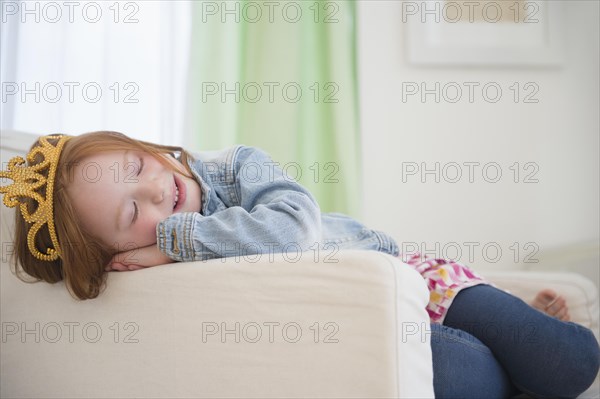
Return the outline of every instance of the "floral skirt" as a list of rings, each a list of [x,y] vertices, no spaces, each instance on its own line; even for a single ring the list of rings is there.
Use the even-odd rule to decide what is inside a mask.
[[[426,309],[430,317],[432,323],[437,323],[442,324],[448,310],[457,294],[463,289],[481,284],[488,284],[483,277],[478,275],[468,267],[457,262],[441,259],[432,259],[417,252],[415,253],[400,253],[398,256],[401,260],[419,272],[426,281],[430,294],[429,302]]]

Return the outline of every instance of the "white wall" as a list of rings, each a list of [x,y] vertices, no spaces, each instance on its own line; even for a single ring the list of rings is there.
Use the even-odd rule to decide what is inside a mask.
[[[462,252],[461,260],[477,267],[570,269],[586,274],[598,283],[599,193],[599,3],[591,1],[565,1],[564,25],[567,43],[564,64],[559,68],[489,67],[419,67],[407,61],[406,28],[402,22],[400,1],[362,1],[358,3],[358,33],[360,96],[364,174],[364,222],[371,227],[387,231],[400,242],[426,243],[427,248],[440,255],[454,256],[458,247]],[[496,82],[503,88],[503,97],[496,103],[487,103],[476,90],[473,104],[464,99],[454,104],[443,100],[438,103],[429,95],[424,103],[418,98],[402,102],[402,82],[425,82],[428,88],[436,83]],[[434,175],[426,175],[423,183],[419,175],[402,177],[403,162],[424,162],[432,169],[436,160],[442,166],[454,161],[462,166],[463,177],[458,183],[434,182]],[[499,182],[490,184],[483,179],[481,166],[475,169],[474,182],[469,182],[465,162],[498,163],[503,174]],[[515,103],[509,88],[514,82],[534,82],[539,88],[538,103]],[[524,175],[535,170],[523,168],[529,161],[540,167],[535,176],[540,182],[526,184],[522,182]],[[517,161],[522,173],[517,184],[510,168]],[[502,249],[502,255],[496,256],[495,248]],[[490,168],[486,177],[494,178]],[[515,241],[521,249],[517,255]]]

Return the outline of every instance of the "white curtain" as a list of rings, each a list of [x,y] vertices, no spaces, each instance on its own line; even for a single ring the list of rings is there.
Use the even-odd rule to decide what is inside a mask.
[[[39,134],[58,133],[77,134],[97,130],[117,130],[139,139],[168,144],[184,144],[184,116],[188,69],[190,27],[190,2],[184,1],[85,1],[67,2],[11,1],[1,0],[0,4],[2,13],[0,61],[0,70],[2,83],[0,125],[2,129],[20,130]]]

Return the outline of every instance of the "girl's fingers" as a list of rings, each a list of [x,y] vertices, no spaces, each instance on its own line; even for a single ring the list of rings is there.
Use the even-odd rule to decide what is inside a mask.
[[[129,271],[128,267],[122,263],[114,262],[112,264],[112,269],[118,271]]]
[[[172,260],[161,253],[155,245],[137,249],[134,251],[119,253],[113,257],[109,265],[105,267],[105,271],[109,272],[112,271],[130,271],[144,269],[144,268],[172,262]]]
[[[105,267],[105,271],[109,272],[112,271],[130,271],[139,270],[145,268],[144,266],[133,264],[126,265],[118,262],[112,262],[112,263]]]

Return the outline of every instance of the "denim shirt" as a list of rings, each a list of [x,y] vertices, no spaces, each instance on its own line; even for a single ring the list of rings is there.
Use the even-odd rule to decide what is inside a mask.
[[[285,253],[287,259],[293,262],[298,260],[301,255],[334,259],[336,251],[347,249],[375,250],[397,255],[399,250],[395,241],[383,232],[369,229],[351,217],[338,213],[322,213],[316,200],[308,190],[284,173],[278,162],[274,162],[266,152],[256,147],[238,145],[219,151],[208,151],[193,153],[188,163],[195,178],[201,186],[202,198],[200,212],[186,212],[174,214],[159,223],[156,228],[158,249],[175,261],[191,261],[238,256],[243,256],[250,261],[258,261],[257,254]]]

